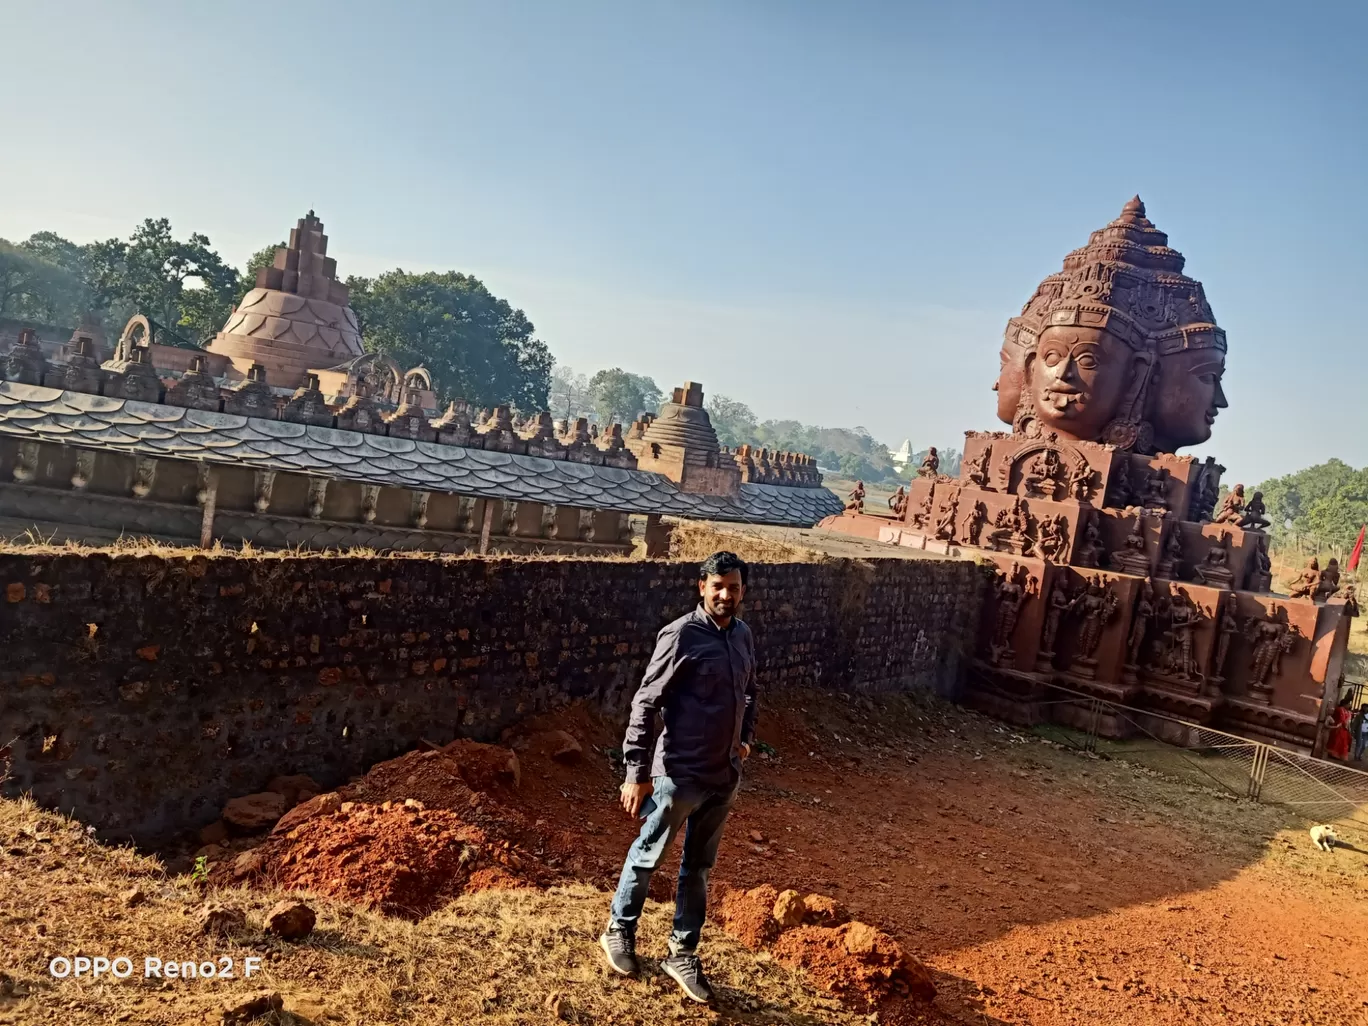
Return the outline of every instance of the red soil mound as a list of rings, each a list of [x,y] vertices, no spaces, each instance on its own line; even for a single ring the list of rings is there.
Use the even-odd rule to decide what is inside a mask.
[[[801,924],[785,929],[777,916],[780,894],[773,886],[763,885],[748,891],[731,890],[723,894],[717,915],[725,930],[754,950],[769,948],[776,960],[791,967],[804,969],[815,983],[860,1011],[888,1014],[910,999],[929,1003],[937,993],[931,975],[919,961],[905,953],[891,936],[863,922],[848,922],[835,926],[817,924],[844,917],[838,904],[822,895],[809,895],[802,900],[806,910]]]

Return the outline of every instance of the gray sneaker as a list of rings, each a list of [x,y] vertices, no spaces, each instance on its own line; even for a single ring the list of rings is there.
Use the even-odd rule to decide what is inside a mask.
[[[713,992],[702,970],[700,961],[696,954],[689,953],[675,953],[660,962],[661,969],[677,983],[688,998],[701,1003],[707,1003],[713,1000]]]
[[[610,927],[599,938],[600,945],[604,951],[610,966],[617,973],[627,976],[635,975],[639,968],[635,951],[635,939],[633,935],[623,930]]]

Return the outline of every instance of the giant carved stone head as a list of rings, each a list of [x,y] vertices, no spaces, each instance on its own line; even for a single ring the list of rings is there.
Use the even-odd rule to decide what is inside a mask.
[[[1030,435],[1052,430],[1062,438],[1108,442],[1137,452],[1171,451],[1208,440],[1216,413],[1227,404],[1219,382],[1224,367],[1225,335],[1215,324],[1200,284],[1182,273],[1185,258],[1167,245],[1167,237],[1148,220],[1138,196],[1127,203],[1118,218],[1092,235],[1087,245],[1066,256],[1062,271],[1045,279],[1005,332],[996,389],[998,417]]]

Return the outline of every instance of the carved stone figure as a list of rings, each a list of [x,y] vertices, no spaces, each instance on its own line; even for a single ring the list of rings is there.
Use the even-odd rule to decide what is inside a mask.
[[[1146,578],[1141,587],[1136,603],[1130,632],[1127,644],[1127,664],[1131,667],[1137,666],[1144,640],[1154,617],[1155,608],[1152,582]]]
[[[988,516],[986,505],[981,501],[975,501],[970,511],[965,516],[961,531],[961,537],[967,540],[968,545],[979,547],[982,528],[986,524]]]
[[[1021,555],[1031,555],[1034,543],[1031,534],[1032,519],[1024,501],[1018,497],[1014,500],[1012,505],[1000,511],[994,519],[994,528],[989,537],[992,547],[1000,550],[1005,549]]]
[[[1157,575],[1163,579],[1182,580],[1183,540],[1181,526],[1175,522],[1164,539],[1160,560],[1157,569]]]
[[[1282,619],[1280,610],[1274,619],[1260,619],[1252,618],[1246,621],[1244,634],[1247,640],[1252,642],[1249,683],[1252,697],[1267,702],[1271,699],[1271,686],[1268,682],[1270,675],[1277,676],[1281,671],[1281,657],[1293,649],[1297,637],[1290,626]]]
[[[1126,508],[1136,500],[1135,488],[1132,479],[1129,457],[1123,457],[1118,463],[1109,480],[1108,487],[1109,495],[1107,505],[1114,508]]]
[[[1178,591],[1172,601],[1169,614],[1170,652],[1169,664],[1172,673],[1181,679],[1190,680],[1199,673],[1193,653],[1193,634],[1200,620],[1200,610],[1186,592]]]
[[[1237,483],[1221,503],[1220,508],[1213,518],[1212,522],[1238,524],[1244,516],[1244,492],[1243,485]]]
[[[1303,572],[1289,585],[1289,596],[1293,598],[1312,598],[1320,587],[1322,575],[1317,558],[1312,556]]]
[[[949,505],[943,508],[936,522],[934,536],[940,540],[954,541],[955,524],[958,513],[959,493],[955,492],[951,497]]]
[[[1075,563],[1081,567],[1098,568],[1104,555],[1100,531],[1096,521],[1096,516],[1085,512],[1082,529],[1082,539],[1075,554]]]
[[[1028,496],[1053,499],[1058,486],[1057,479],[1062,469],[1062,464],[1058,453],[1053,449],[1047,448],[1033,456],[1024,470],[1022,478],[1022,486]]]
[[[1086,246],[1066,256],[1062,271],[1044,280],[1020,313],[1007,324],[997,384],[999,417],[1028,435],[1054,430],[1064,439],[1102,441],[1143,452],[1170,452],[1208,440],[1215,417],[1227,405],[1221,386],[1226,348],[1225,334],[1216,324],[1199,283],[1183,275],[1184,257],[1167,245],[1167,237],[1147,219],[1143,202],[1137,197],[1126,203],[1119,217],[1093,234]]]
[[[917,471],[918,475],[922,477],[934,477],[938,474],[939,468],[939,458],[936,447],[932,446],[923,460]]]
[[[1226,664],[1229,657],[1229,648],[1234,637],[1239,631],[1239,625],[1235,615],[1235,601],[1233,597],[1225,602],[1218,630],[1218,639],[1213,664],[1213,675],[1216,680],[1222,680],[1226,675]]]
[[[1147,576],[1150,568],[1149,559],[1146,553],[1146,543],[1143,532],[1144,516],[1137,516],[1124,542],[1123,549],[1111,552],[1111,565],[1116,569],[1126,573]]]
[[[1321,600],[1327,600],[1339,590],[1340,584],[1340,572],[1337,558],[1331,557],[1321,575],[1320,581],[1313,597]]]
[[[1256,536],[1257,542],[1249,564],[1248,576],[1245,586],[1247,590],[1258,592],[1268,592],[1271,588],[1272,580],[1271,561],[1268,550],[1268,535],[1260,534]]]
[[[1070,473],[1067,484],[1067,494],[1079,502],[1087,502],[1091,496],[1092,490],[1093,469],[1084,461]]]
[[[1266,517],[1266,511],[1261,491],[1256,490],[1245,507],[1241,518],[1238,523],[1241,528],[1253,530],[1261,530],[1269,526],[1270,522]]]
[[[1041,637],[1041,645],[1037,660],[1037,671],[1048,672],[1052,669],[1058,630],[1063,617],[1069,610],[1071,600],[1062,576],[1056,578],[1049,596]]]
[[[855,485],[849,494],[845,510],[858,513],[863,511],[863,507],[866,491],[862,480],[857,480]]]
[[[985,446],[977,455],[965,464],[967,480],[972,484],[981,488],[986,486],[988,481],[991,446]]]
[[[1162,467],[1147,474],[1143,483],[1142,493],[1139,497],[1141,505],[1148,509],[1168,510],[1168,487],[1170,476],[1169,471]]]
[[[1349,583],[1345,588],[1343,597],[1344,605],[1344,615],[1348,617],[1358,617],[1360,614],[1356,594],[1356,587],[1354,583]]]
[[[1233,588],[1233,573],[1229,567],[1229,535],[1223,533],[1217,542],[1211,545],[1202,561],[1194,569],[1197,576],[1202,583],[1212,587]]]
[[[1115,616],[1120,604],[1118,597],[1109,588],[1105,587],[1100,577],[1094,576],[1070,602],[1069,611],[1082,617],[1074,651],[1074,666],[1085,671],[1085,675],[1090,675],[1096,664],[1095,656],[1104,628]]]
[[[888,505],[897,520],[901,520],[906,512],[907,495],[906,488],[900,485],[892,496],[888,499]]]
[[[1018,563],[1013,563],[1008,573],[1004,576],[999,572],[995,586],[996,608],[994,629],[990,646],[991,660],[994,665],[1008,665],[1014,660],[1015,654],[1012,644],[1013,636],[1021,607],[1025,600],[1028,580],[1025,570]]]
[[[1064,564],[1068,563],[1069,547],[1069,524],[1066,516],[1059,514],[1054,517],[1046,517],[1040,521],[1039,549],[1042,557],[1049,562]]]
[[[915,508],[910,521],[913,527],[923,531],[928,531],[933,510],[933,494],[929,489],[923,499]]]

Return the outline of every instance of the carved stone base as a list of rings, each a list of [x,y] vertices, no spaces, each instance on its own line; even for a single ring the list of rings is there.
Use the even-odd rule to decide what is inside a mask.
[[[1177,564],[1172,560],[1161,559],[1156,566],[1155,575],[1157,578],[1169,580],[1179,580]]]
[[[1212,567],[1200,564],[1193,570],[1201,583],[1210,587],[1220,588],[1229,590],[1233,588],[1233,574],[1228,568]]]
[[[1047,674],[1055,672],[1054,659],[1056,654],[1052,651],[1042,651],[1037,654],[1036,664],[1035,668],[1037,672]]]
[[[1118,572],[1141,576],[1148,576],[1150,572],[1149,562],[1143,553],[1128,549],[1110,553],[1110,564],[1112,569]]]
[[[1097,660],[1086,657],[1081,657],[1074,660],[1069,668],[1068,675],[1084,680],[1092,681],[1096,676]]]

